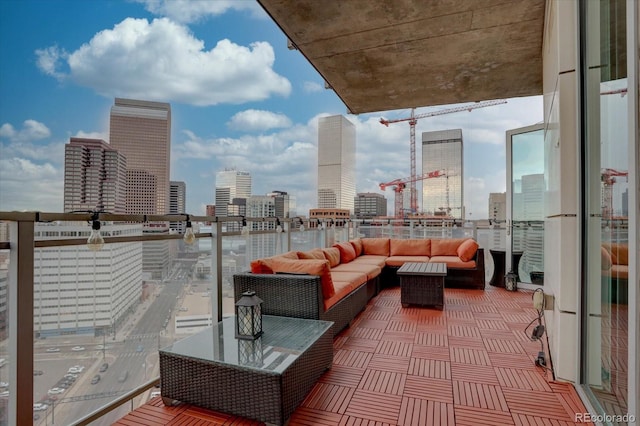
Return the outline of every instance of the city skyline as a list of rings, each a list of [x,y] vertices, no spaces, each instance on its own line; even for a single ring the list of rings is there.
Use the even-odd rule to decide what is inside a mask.
[[[56,5],[45,2],[26,1],[0,3],[0,52],[13,60],[0,70],[0,86],[5,100],[0,106],[0,210],[63,211],[64,145],[73,137],[109,140],[109,111],[116,97],[171,103],[171,179],[187,183],[187,214],[204,215],[206,206],[212,203],[216,172],[233,167],[250,172],[254,178],[253,194],[265,194],[276,188],[296,196],[298,214],[305,215],[317,204],[317,118],[342,114],[356,126],[357,144],[356,192],[382,193],[377,184],[409,174],[409,125],[382,126],[378,119],[406,116],[406,111],[384,111],[356,116],[346,114],[346,107],[298,51],[287,49],[285,36],[255,2],[212,2],[196,11],[195,3],[184,3],[178,15],[165,2],[101,2],[96,4],[68,1],[76,14],[73,18]],[[486,217],[488,193],[505,191],[505,131],[542,121],[542,97],[510,99],[507,104],[418,121],[416,132],[462,127],[465,137],[465,208],[475,218]],[[416,114],[446,107],[418,108]],[[162,62],[151,51],[163,52]],[[385,193],[390,204],[394,198]]]

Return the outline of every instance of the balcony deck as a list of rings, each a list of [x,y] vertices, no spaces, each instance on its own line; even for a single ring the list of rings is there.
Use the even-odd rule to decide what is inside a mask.
[[[551,373],[533,364],[541,345],[530,340],[524,329],[538,315],[532,306],[532,295],[530,291],[509,292],[488,286],[486,291],[445,289],[445,307],[443,311],[421,308],[401,308],[399,288],[384,289],[356,319],[350,328],[342,332],[334,341],[334,361],[332,369],[323,376],[289,420],[289,425],[419,425],[439,424],[474,425],[484,424],[527,425],[532,424],[565,425],[574,424],[577,414],[586,413],[585,408],[572,385],[554,381]],[[185,404],[166,408],[159,396],[119,420],[115,425],[258,425],[262,423]]]

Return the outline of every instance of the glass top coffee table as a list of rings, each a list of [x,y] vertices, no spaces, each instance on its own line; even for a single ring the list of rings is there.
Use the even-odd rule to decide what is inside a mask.
[[[202,407],[278,425],[284,424],[324,372],[331,367],[333,359],[332,335],[328,332],[333,322],[264,315],[263,320],[263,335],[255,340],[235,339],[235,317],[226,318],[222,322],[160,350],[160,367],[161,393],[166,405],[176,400]]]

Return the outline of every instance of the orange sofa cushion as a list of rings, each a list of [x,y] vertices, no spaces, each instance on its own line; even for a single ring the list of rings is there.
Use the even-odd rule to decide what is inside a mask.
[[[458,256],[457,249],[466,239],[463,238],[459,239],[431,239],[431,256]]]
[[[357,256],[354,248],[352,244],[348,242],[341,243],[335,244],[332,246],[338,248],[340,255],[340,264],[348,263],[354,260]]]
[[[390,256],[431,256],[431,239],[408,239],[404,240],[400,239],[390,239]]]
[[[303,252],[297,252],[299,260],[300,259],[311,259],[326,260],[324,253],[321,248],[316,248],[318,249],[313,249],[309,251]]]
[[[285,253],[278,255],[260,259],[253,260],[250,264],[251,272],[257,274],[273,274],[272,263],[273,259],[281,258],[288,259],[299,259],[296,251],[290,251]]]
[[[325,311],[332,307],[334,305],[341,300],[350,293],[353,289],[353,284],[348,281],[339,281],[334,281],[335,292],[334,296],[324,299],[324,307]]]
[[[468,269],[472,269],[476,267],[476,263],[474,260],[465,262],[461,261],[457,254],[452,256],[434,256],[430,258],[429,263],[446,263],[448,268]]]
[[[457,254],[460,259],[465,262],[472,260],[475,256],[479,245],[476,241],[471,238],[469,238],[462,243],[457,249]]]
[[[350,242],[354,248],[355,252],[356,252],[356,256],[358,256],[362,255],[363,251],[363,249],[362,240],[359,238],[355,239],[350,241]]]
[[[326,248],[322,249],[325,257],[325,259],[329,261],[330,267],[334,267],[340,264],[340,251],[336,247],[332,247],[330,248]]]
[[[331,277],[329,264],[329,260],[303,259],[294,260],[292,259],[279,258],[272,260],[272,268],[274,272],[279,273],[301,274],[316,275],[321,277],[322,291],[324,299],[328,299],[335,295],[335,291]]]
[[[362,239],[363,249],[363,254],[370,255],[374,255],[389,256],[390,250],[390,238],[366,238]]]

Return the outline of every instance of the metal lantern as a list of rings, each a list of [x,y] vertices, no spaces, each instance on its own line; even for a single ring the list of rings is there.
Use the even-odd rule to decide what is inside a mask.
[[[509,291],[516,291],[517,289],[517,283],[518,275],[512,271],[509,271],[505,276],[505,289]]]
[[[236,325],[235,337],[241,339],[255,340],[257,338],[262,335],[262,313],[261,308],[262,300],[256,296],[255,292],[251,290],[243,293],[241,298],[235,303]]]

